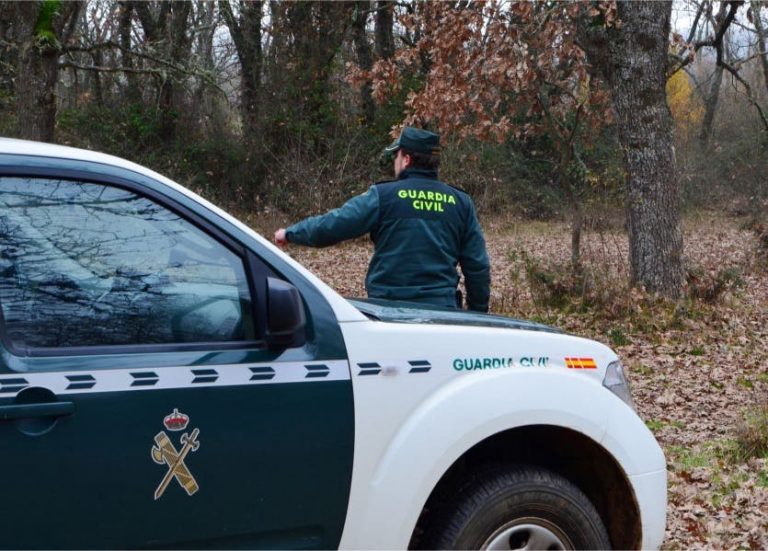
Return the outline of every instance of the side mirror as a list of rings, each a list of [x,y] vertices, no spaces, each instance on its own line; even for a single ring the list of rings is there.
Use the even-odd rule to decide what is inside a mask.
[[[289,283],[278,279],[267,277],[267,317],[266,340],[269,348],[281,348],[301,346],[306,342],[305,330],[306,320],[302,301],[297,289]]]

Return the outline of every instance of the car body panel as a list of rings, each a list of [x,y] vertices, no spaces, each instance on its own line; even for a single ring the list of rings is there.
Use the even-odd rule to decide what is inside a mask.
[[[535,331],[436,325],[411,325],[373,321],[363,324],[341,324],[349,351],[356,402],[355,417],[356,430],[355,459],[349,512],[341,545],[345,548],[405,548],[427,498],[443,474],[464,453],[487,438],[513,428],[542,425],[561,427],[579,432],[602,446],[626,467],[626,475],[652,472],[663,467],[664,458],[654,439],[630,407],[600,385],[606,366],[617,358],[606,346],[581,338]],[[513,359],[508,365],[468,370],[455,365],[455,359],[475,355]],[[577,350],[579,355],[594,358],[596,369],[570,369],[565,360]],[[664,494],[655,493],[655,502],[642,504],[641,516],[645,519],[653,508],[664,507]],[[627,427],[606,439],[609,416]],[[413,372],[415,366],[428,364],[430,370]],[[379,373],[371,373],[372,362],[380,365]],[[634,457],[627,457],[627,449],[637,452]]]
[[[353,397],[346,351],[333,307],[303,268],[295,269],[270,245],[186,191],[147,171],[90,160],[89,152],[79,152],[74,160],[45,156],[50,151],[69,153],[69,149],[33,144],[34,155],[9,155],[6,140],[0,140],[0,175],[28,178],[32,190],[38,178],[82,181],[126,189],[150,199],[213,236],[252,267],[251,254],[274,263],[278,275],[295,285],[304,301],[307,318],[307,342],[300,347],[276,349],[252,342],[67,348],[14,348],[4,332],[0,352],[0,410],[14,416],[20,407],[49,407],[58,402],[72,410],[61,418],[29,417],[0,421],[1,468],[19,474],[5,485],[2,521],[4,547],[125,547],[144,546],[303,547],[326,548],[338,546],[346,512],[353,456]],[[165,416],[179,410],[191,419],[185,436],[199,443],[199,450],[187,451],[186,465],[200,486],[190,495],[174,473],[185,442],[163,426]],[[151,453],[161,432],[173,443],[178,454],[161,466]],[[366,319],[332,291],[329,297],[353,319]],[[39,531],[39,518],[58,519],[49,529]],[[153,494],[167,477],[169,482],[158,497]],[[196,441],[191,435],[192,427],[200,433]]]
[[[556,333],[562,333],[561,330],[538,323],[485,313],[449,308],[444,308],[417,303],[367,298],[369,299],[348,299],[355,307],[370,318],[387,322],[425,324],[457,325],[485,327],[494,327]]]
[[[0,439],[6,452],[0,462],[5,472],[22,473],[6,487],[2,526],[7,537],[0,546],[75,547],[285,547],[406,548],[427,496],[450,466],[473,446],[494,435],[519,427],[542,425],[571,428],[603,447],[621,466],[633,490],[642,521],[644,547],[658,547],[664,534],[666,477],[663,454],[654,438],[630,407],[601,385],[608,364],[618,359],[608,347],[542,325],[504,317],[393,304],[374,300],[349,302],[268,241],[225,212],[176,183],[139,165],[108,155],[58,146],[0,138],[0,174],[81,179],[140,190],[232,246],[253,268],[254,259],[298,289],[308,318],[308,341],[302,346],[277,350],[251,343],[242,346],[20,351],[0,345],[0,409],[31,390],[44,387],[61,401],[74,403],[74,413],[55,422],[48,431],[32,435],[19,421],[0,421]],[[189,416],[189,429],[198,428],[200,447],[187,457],[188,468],[199,480],[199,493],[190,497],[173,481],[157,501],[152,495],[167,468],[153,461],[153,437],[163,430],[164,417],[177,409]],[[39,517],[56,519],[50,533],[30,533]],[[106,512],[109,520],[102,526],[91,527]],[[168,429],[178,449],[183,445]],[[152,386],[131,386],[153,380]]]

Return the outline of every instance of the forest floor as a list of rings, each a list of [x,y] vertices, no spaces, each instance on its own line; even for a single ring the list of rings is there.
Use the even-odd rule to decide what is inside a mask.
[[[539,321],[606,343],[619,353],[627,370],[637,411],[658,439],[667,457],[669,478],[667,530],[663,548],[768,549],[768,325],[768,251],[761,249],[755,233],[744,227],[745,219],[712,213],[687,216],[684,223],[685,263],[693,275],[689,290],[699,295],[673,304],[628,289],[627,235],[621,230],[588,231],[582,240],[584,277],[575,278],[570,269],[570,234],[567,224],[483,219],[492,266],[492,312]],[[368,239],[360,239],[327,249],[288,248],[290,254],[345,296],[365,296],[363,282],[371,249]],[[279,222],[268,228],[244,217],[270,237]]]

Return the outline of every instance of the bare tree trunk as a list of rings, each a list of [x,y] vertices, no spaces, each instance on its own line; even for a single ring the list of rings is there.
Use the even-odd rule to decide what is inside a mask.
[[[119,37],[121,49],[121,64],[128,70],[125,75],[127,80],[126,97],[129,104],[137,104],[141,102],[141,94],[138,79],[135,73],[130,71],[134,68],[133,57],[129,52],[132,50],[132,41],[131,37],[132,25],[133,8],[131,3],[126,1],[120,1],[119,29]]]
[[[101,75],[99,71],[93,71],[90,75],[92,85],[94,101],[98,107],[104,107],[104,96]],[[100,50],[95,50],[92,54],[93,64],[99,67],[104,66],[103,52]]]
[[[191,43],[187,34],[188,21],[191,9],[191,2],[181,0],[171,2],[170,22],[165,40],[170,46],[170,59],[174,66],[185,65],[189,55]],[[161,89],[159,105],[161,118],[160,125],[160,136],[166,140],[174,140],[177,136],[177,122],[179,114],[182,94],[178,84],[182,77],[175,71],[170,71],[168,76],[164,81]]]
[[[373,65],[371,50],[368,40],[366,29],[368,14],[371,5],[369,0],[361,0],[356,3],[356,8],[353,23],[353,35],[358,62],[359,66],[366,71],[370,71]],[[372,95],[372,86],[370,82],[366,82],[360,91],[361,95],[361,102],[363,114],[363,121],[366,126],[372,126],[375,115],[375,106]]]
[[[380,59],[391,59],[394,55],[395,49],[393,33],[394,13],[395,2],[388,0],[377,0],[376,5],[375,28],[376,55]]]
[[[228,0],[220,0],[219,4],[223,18],[229,29],[236,47],[240,61],[242,78],[241,87],[241,109],[243,124],[243,132],[246,144],[252,144],[257,140],[261,139],[260,112],[261,85],[263,60],[262,55],[262,39],[261,28],[263,1],[240,2],[240,17],[236,17]]]
[[[191,41],[187,32],[188,22],[191,6],[189,2],[178,0],[161,1],[157,7],[145,2],[134,0],[130,3],[138,16],[148,41],[157,47],[162,49],[173,66],[183,65],[189,57]],[[161,82],[158,94],[158,109],[160,117],[160,135],[165,140],[174,140],[176,135],[180,93],[176,86],[176,82],[182,79],[176,70],[171,69]],[[157,18],[153,15],[153,11],[158,12]]]
[[[620,140],[624,152],[628,183],[627,209],[632,284],[645,285],[647,290],[673,298],[681,297],[684,280],[682,257],[683,241],[680,226],[680,200],[673,141],[673,125],[665,93],[671,2],[637,2],[629,0],[618,0],[617,5],[621,26],[601,30],[582,29],[586,37],[585,44],[592,62],[602,71],[610,87]]]
[[[223,122],[222,117],[218,116],[215,99],[212,95],[212,88],[208,80],[209,76],[215,72],[215,64],[213,54],[213,42],[216,29],[216,4],[210,0],[197,1],[197,19],[196,26],[200,28],[196,38],[196,46],[200,67],[205,72],[206,78],[198,77],[198,82],[194,94],[194,104],[198,110],[197,117],[197,123],[206,135],[220,135],[223,128]]]
[[[579,273],[581,266],[580,247],[582,231],[584,220],[584,216],[581,204],[582,203],[577,201],[573,206],[571,226],[571,264],[575,273]]]
[[[333,62],[343,43],[353,19],[355,3],[337,2],[285,2],[279,18],[273,18],[272,30],[275,37],[284,34],[285,51],[276,53],[277,63],[269,69],[281,72],[276,79],[285,83],[281,100],[290,106],[290,111],[284,110],[282,114],[289,120],[300,122],[304,130],[301,141],[317,154],[322,155],[329,143],[321,138],[326,136],[337,120],[331,109],[331,77]],[[288,126],[280,128],[275,127],[268,141],[283,144],[294,137]]]
[[[717,108],[724,70],[722,66],[718,64],[715,69],[709,91],[705,99],[705,112],[699,137],[701,142],[705,145],[707,145],[711,136],[715,113]]]
[[[54,134],[56,107],[54,92],[58,74],[58,51],[51,47],[38,48],[38,38],[35,31],[35,26],[39,13],[39,4],[30,2],[17,4],[18,16],[16,20],[20,37],[16,84],[17,112],[18,120],[17,134],[20,138],[50,142],[54,142]]]
[[[56,112],[55,88],[58,78],[58,60],[61,46],[66,40],[64,30],[71,18],[77,14],[80,4],[75,2],[62,2],[57,5],[55,13],[49,18],[41,17],[42,3],[34,2],[16,2],[15,30],[18,43],[18,54],[16,88],[16,95],[18,119],[18,136],[22,138],[50,142],[54,141],[54,135]]]
[[[0,109],[3,106],[1,97],[6,94],[10,95],[13,91],[14,69],[14,64],[11,60],[16,56],[13,50],[14,39],[13,34],[13,24],[14,14],[13,5],[7,1],[0,4]]]
[[[766,90],[768,90],[768,46],[766,43],[767,38],[766,34],[766,30],[762,23],[761,16],[761,9],[764,3],[757,0],[752,0],[751,3],[752,16],[754,25],[758,36],[758,47],[759,57],[763,73]]]
[[[714,119],[718,104],[724,69],[720,63],[717,63],[715,69],[709,91],[705,99],[705,113],[699,138],[703,145],[707,145],[711,136]],[[726,2],[721,2],[717,16],[713,19],[710,5],[707,13],[707,17],[710,21],[713,28],[717,28],[718,23],[724,20],[726,16],[728,5]],[[726,33],[716,46],[719,52],[724,47],[723,45],[726,40]]]

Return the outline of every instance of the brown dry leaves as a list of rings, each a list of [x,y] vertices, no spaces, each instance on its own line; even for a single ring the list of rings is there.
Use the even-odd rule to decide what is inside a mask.
[[[567,314],[535,306],[520,263],[520,250],[537,259],[566,263],[570,256],[568,227],[564,224],[495,219],[483,221],[493,268],[492,310],[514,316],[543,320],[575,333],[597,339],[614,347],[627,367],[638,412],[654,432],[665,451],[669,467],[668,522],[664,548],[733,548],[768,549],[768,465],[765,459],[739,459],[733,452],[733,441],[745,410],[768,397],[768,271],[755,265],[755,234],[739,228],[739,221],[708,214],[685,222],[685,252],[687,264],[712,274],[730,265],[739,269],[745,285],[715,304],[692,303],[675,324],[665,321],[666,310],[650,310],[639,292],[625,291],[623,296],[633,305],[631,319],[608,319],[593,312]],[[364,279],[371,247],[365,238],[331,248],[319,250],[293,247],[288,252],[345,296],[364,296]],[[628,278],[626,234],[615,232],[588,232],[583,243],[585,263],[595,271],[625,282]],[[627,335],[628,343],[617,347],[608,336],[617,328]],[[645,320],[645,329],[640,330],[637,320]]]
[[[399,21],[408,32],[419,38],[412,46],[400,48],[393,59],[383,59],[376,62],[370,72],[348,65],[348,80],[357,87],[371,81],[374,98],[380,103],[403,90],[403,80],[418,75],[423,84],[409,92],[405,102],[406,117],[402,124],[420,126],[430,122],[443,134],[465,139],[469,137],[501,142],[510,135],[537,134],[546,126],[552,134],[568,126],[563,122],[576,113],[591,126],[599,127],[608,112],[607,97],[596,81],[588,76],[585,55],[575,40],[575,21],[583,13],[611,25],[615,18],[615,2],[602,2],[588,10],[585,3],[545,3],[489,1],[458,5],[445,2],[414,3],[412,12],[402,15]],[[547,123],[541,123],[544,111],[548,114]]]

